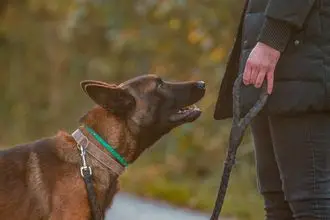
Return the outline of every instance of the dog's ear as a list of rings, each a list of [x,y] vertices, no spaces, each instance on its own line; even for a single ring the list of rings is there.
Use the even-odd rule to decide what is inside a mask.
[[[85,80],[80,83],[82,88],[85,92],[94,102],[102,107],[107,110],[116,114],[121,115],[125,114],[135,106],[135,98],[126,90],[116,85],[113,85],[98,81],[89,80]]]

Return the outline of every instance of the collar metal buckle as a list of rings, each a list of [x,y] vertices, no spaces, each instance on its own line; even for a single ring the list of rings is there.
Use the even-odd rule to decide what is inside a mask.
[[[85,177],[85,175],[91,176],[92,175],[92,171],[91,167],[87,165],[86,154],[86,150],[83,146],[79,145],[78,147],[80,151],[80,153],[82,164],[80,168],[80,173],[82,177]]]

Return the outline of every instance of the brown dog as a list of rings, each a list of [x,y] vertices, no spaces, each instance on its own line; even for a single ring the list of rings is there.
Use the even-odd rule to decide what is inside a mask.
[[[95,191],[100,214],[104,218],[105,211],[111,204],[113,198],[118,189],[117,177],[124,171],[125,163],[132,163],[144,151],[172,129],[182,124],[196,120],[200,115],[201,111],[195,106],[191,106],[202,98],[205,92],[205,83],[200,81],[177,83],[166,82],[154,75],[144,75],[130,80],[118,85],[113,85],[96,81],[85,81],[81,83],[82,88],[97,105],[80,119],[81,126],[71,135],[62,131],[54,137],[47,138],[31,143],[15,147],[0,153],[0,220],[35,220],[40,219],[63,220],[84,220],[91,219],[91,211],[87,194],[86,186],[80,173],[82,162],[81,149],[86,149],[87,165],[92,168],[93,186]],[[105,147],[106,144],[112,145],[114,152]],[[98,139],[95,135],[99,135],[104,141]],[[115,156],[116,152],[120,155]]]

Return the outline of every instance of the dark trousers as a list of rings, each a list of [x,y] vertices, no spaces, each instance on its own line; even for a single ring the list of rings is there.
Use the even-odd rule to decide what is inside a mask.
[[[312,220],[317,219],[330,220],[330,113],[326,114],[308,114],[296,116],[266,116],[261,114],[255,118],[252,124],[252,131],[254,139],[256,156],[256,163],[259,188],[265,202],[266,220],[291,220],[295,219],[304,220]]]

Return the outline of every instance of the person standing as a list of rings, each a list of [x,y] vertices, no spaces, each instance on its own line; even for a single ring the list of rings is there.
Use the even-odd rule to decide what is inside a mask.
[[[258,188],[264,199],[266,219],[271,220],[288,220],[297,219],[301,220],[330,219],[330,0],[248,0],[245,4],[233,49],[230,54],[225,73],[221,84],[214,114],[215,120],[221,120],[232,117],[232,90],[234,81],[239,74],[243,74],[243,85],[241,91],[241,104],[240,108],[243,115],[254,105],[259,96],[262,84],[267,82],[267,91],[270,95],[266,106],[253,121],[251,125],[254,142],[258,183]]]

